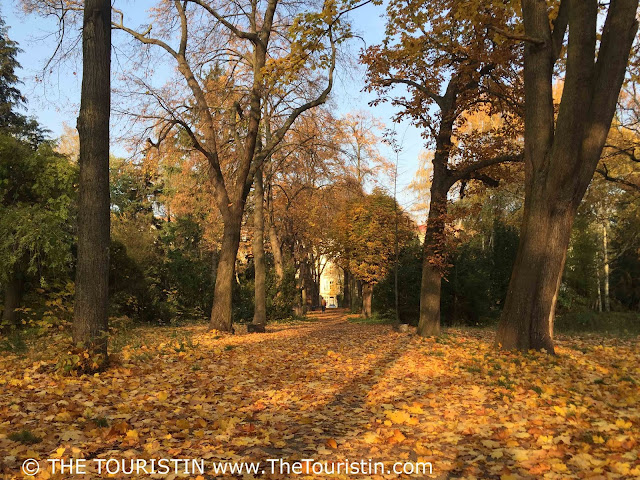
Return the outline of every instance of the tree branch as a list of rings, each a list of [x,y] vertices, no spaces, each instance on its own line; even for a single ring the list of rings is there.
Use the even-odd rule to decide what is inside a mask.
[[[283,139],[288,130],[295,121],[302,113],[326,102],[328,96],[332,89],[333,85],[336,62],[336,45],[330,28],[329,34],[331,46],[331,59],[329,68],[327,85],[317,98],[302,105],[294,109],[289,115],[282,125],[273,133],[269,142],[265,146],[262,151],[257,154],[253,163],[246,181],[245,188],[250,189],[252,180],[256,170],[260,168],[263,162]]]
[[[488,29],[493,31],[506,38],[513,40],[527,42],[539,46],[545,45],[545,41],[542,39],[522,34],[516,34],[499,28],[492,25],[487,25]]]
[[[504,155],[486,159],[475,162],[461,169],[454,169],[450,170],[450,177],[453,181],[457,181],[467,179],[474,178],[473,176],[479,171],[490,166],[505,163],[518,163],[524,161],[524,154],[520,153],[521,154]]]
[[[480,181],[489,187],[493,188],[497,188],[500,183],[500,179],[495,179],[487,175],[480,172],[475,171],[470,174],[468,178]]]
[[[404,84],[415,88],[436,102],[441,108],[442,106],[443,97],[435,93],[429,89],[425,86],[417,82],[408,79],[404,79],[395,77],[389,77],[381,80],[381,85],[387,87],[388,87],[394,84]]]
[[[186,54],[187,38],[187,28],[186,5],[186,1],[181,4],[179,0],[174,0],[175,7],[178,11],[180,19],[181,27],[181,33],[180,44],[178,52],[183,58]]]
[[[599,168],[595,171],[600,174],[605,180],[622,185],[628,188],[630,188],[636,191],[640,191],[640,185],[629,181],[623,178],[610,176],[606,164],[604,164],[602,169]]]
[[[120,15],[120,23],[112,22],[112,27],[115,29],[121,30],[131,35],[143,44],[159,46],[175,58],[178,58],[178,53],[166,43],[159,39],[147,37],[151,30],[151,26],[143,33],[138,32],[123,25],[123,15],[122,11],[112,7],[113,11]]]
[[[554,62],[558,59],[562,48],[563,42],[568,25],[569,19],[569,0],[562,0],[559,8],[558,15],[553,22],[552,43],[552,53]]]
[[[614,145],[610,145],[606,144],[604,148],[607,149],[607,148],[616,151],[607,157],[611,157],[619,155],[623,155],[629,158],[632,162],[640,163],[640,158],[635,153],[635,148],[637,147],[631,146],[626,148],[622,148],[618,146]]]
[[[232,24],[220,14],[217,10],[212,7],[206,2],[202,0],[186,0],[186,1],[194,3],[202,7],[235,35],[239,38],[249,40],[254,43],[259,42],[259,36],[255,33],[243,31],[238,28]]]

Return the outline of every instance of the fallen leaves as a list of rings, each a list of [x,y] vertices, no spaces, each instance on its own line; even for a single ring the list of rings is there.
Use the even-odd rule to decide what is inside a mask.
[[[0,473],[18,475],[20,462],[27,458],[191,458],[212,461],[256,461],[271,458],[296,459],[312,457],[333,462],[349,459],[369,459],[390,463],[398,461],[432,461],[435,477],[470,478],[630,478],[640,475],[638,452],[640,353],[636,342],[604,339],[559,338],[556,358],[533,352],[526,354],[497,352],[492,346],[492,332],[454,329],[437,341],[394,333],[390,327],[348,323],[338,316],[331,320],[276,326],[266,335],[219,335],[191,327],[180,329],[149,328],[137,330],[135,340],[123,348],[119,363],[97,376],[59,377],[49,367],[55,363],[56,341],[49,349],[34,347],[27,357],[6,356],[0,360],[0,451],[6,452]],[[43,441],[28,445],[7,438],[12,432],[27,430]],[[399,478],[382,475],[371,479]]]

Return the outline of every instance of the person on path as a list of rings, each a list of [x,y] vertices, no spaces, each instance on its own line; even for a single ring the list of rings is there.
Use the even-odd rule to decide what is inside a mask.
[[[322,312],[324,313],[326,309],[327,302],[326,301],[322,296],[321,298],[321,302]]]

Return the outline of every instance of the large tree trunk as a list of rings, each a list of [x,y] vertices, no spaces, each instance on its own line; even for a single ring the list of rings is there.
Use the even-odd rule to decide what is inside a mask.
[[[557,295],[561,279],[575,211],[573,207],[557,203],[549,208],[546,195],[539,193],[536,199],[530,199],[525,207],[525,222],[522,228],[521,239],[511,278],[504,309],[510,315],[504,316],[499,326],[497,339],[503,349],[539,350],[544,349],[550,353],[554,353],[553,340],[553,322]],[[530,319],[526,323],[521,319]],[[532,209],[537,215],[531,214]]]
[[[5,288],[2,319],[0,325],[4,330],[18,325],[19,321],[19,316],[16,310],[20,307],[24,290],[24,273],[18,268],[14,268]]]
[[[241,226],[242,212],[236,212],[235,218],[231,218],[225,223],[223,231],[223,239],[221,247],[214,290],[214,296],[212,310],[210,320],[210,329],[228,332],[232,331],[232,309],[233,287],[235,272],[236,259],[238,251],[241,233]]]
[[[111,8],[109,0],[86,0],[84,6],[83,35],[83,73],[80,109],[77,124],[80,143],[79,161],[80,165],[78,215],[78,236],[75,303],[73,326],[73,341],[103,356],[106,361],[108,324],[108,291],[110,224],[109,159],[110,79],[111,21]]]
[[[373,284],[369,283],[363,283],[362,287],[363,305],[362,312],[364,317],[367,318],[371,317],[372,313],[372,304]]]
[[[254,282],[254,313],[253,324],[262,326],[266,325],[266,269],[264,247],[264,195],[263,186],[262,169],[259,169],[256,173],[254,180],[254,232],[252,248],[253,250],[255,275]]]
[[[596,0],[563,0],[552,33],[548,16],[547,3],[536,0],[523,0],[522,7],[526,35],[540,43],[528,41],[525,47],[524,83],[525,89],[525,206],[519,247],[497,335],[497,343],[506,349],[543,349],[553,353],[553,329],[554,311],[572,225],[576,210],[593,175],[607,137],[624,77],[630,50],[637,31],[636,13],[639,0],[618,0],[610,3],[600,43],[597,61],[593,61],[597,37],[598,5]],[[568,21],[569,29],[566,74],[561,104],[555,121],[552,90],[553,70]]]
[[[444,232],[445,218],[447,206],[446,191],[433,187],[439,183],[434,174],[434,181],[431,188],[432,194],[423,249],[423,264],[420,297],[420,314],[417,332],[419,336],[436,336],[440,334],[440,315],[441,287],[444,265],[443,266]]]

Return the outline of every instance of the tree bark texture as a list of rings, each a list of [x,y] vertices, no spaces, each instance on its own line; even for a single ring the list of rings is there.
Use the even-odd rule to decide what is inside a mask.
[[[254,180],[254,233],[252,246],[253,250],[255,275],[254,282],[254,313],[253,324],[262,326],[266,325],[266,270],[264,244],[264,191],[263,184],[262,169],[259,169],[256,173]]]
[[[440,334],[440,316],[441,284],[445,266],[445,219],[447,211],[447,194],[453,183],[448,167],[449,158],[452,147],[453,124],[455,119],[455,108],[456,92],[454,79],[449,84],[445,98],[441,106],[442,116],[436,141],[436,149],[433,160],[433,177],[430,190],[431,196],[423,249],[423,264],[420,297],[420,314],[417,332],[419,336],[436,336]]]
[[[277,281],[281,284],[284,278],[284,262],[282,250],[276,227],[272,219],[269,223],[269,239],[272,252],[274,259],[274,265]]]
[[[443,272],[442,262],[443,258],[444,226],[447,203],[446,192],[439,191],[435,187],[435,174],[432,186],[432,194],[423,249],[423,264],[420,297],[420,314],[417,332],[419,336],[436,336],[440,334],[440,315],[441,287]]]
[[[223,233],[223,237],[218,264],[216,279],[214,290],[214,300],[210,320],[210,328],[216,330],[228,332],[232,330],[232,309],[233,287],[235,272],[235,266],[239,245],[241,233],[241,225],[242,213],[240,212],[233,220],[225,222]]]
[[[373,284],[369,283],[363,283],[362,288],[363,305],[362,309],[363,317],[367,318],[371,317],[372,313],[372,302],[373,288]]]
[[[604,309],[606,312],[610,312],[610,269],[608,252],[607,219],[603,223],[603,254],[604,276]]]
[[[78,212],[78,239],[73,336],[74,342],[106,358],[108,325],[108,291],[110,224],[109,160],[110,78],[111,32],[111,6],[108,0],[85,0],[82,40],[83,44],[83,73],[80,109],[77,124],[80,146],[79,162],[80,166]]]

